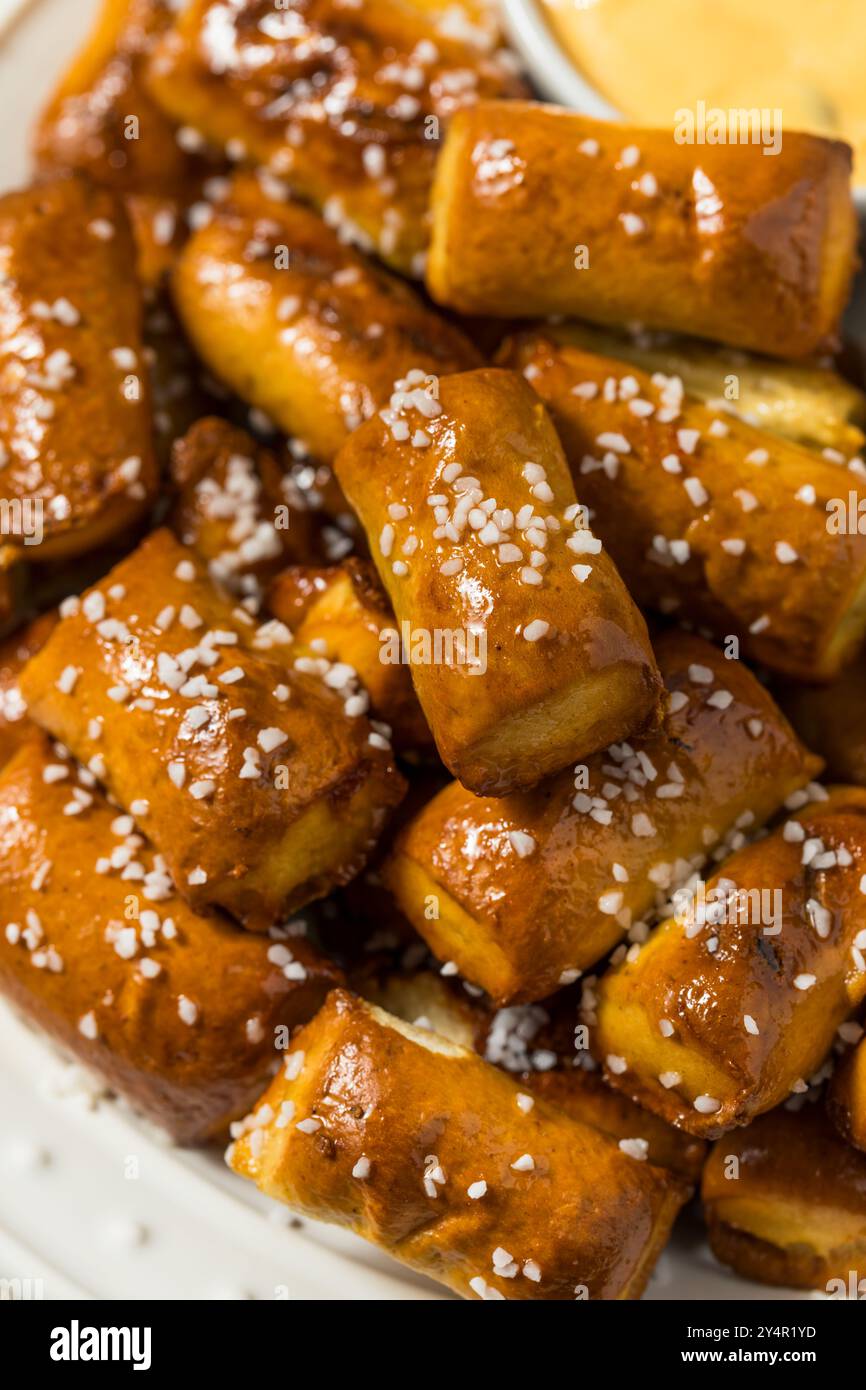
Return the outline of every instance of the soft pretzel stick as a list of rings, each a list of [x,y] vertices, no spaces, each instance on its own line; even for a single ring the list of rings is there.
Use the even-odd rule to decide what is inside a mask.
[[[836,1297],[862,1298],[866,1292],[863,1274],[866,1257],[866,1158],[840,1140],[829,1124],[821,1102],[810,1099],[796,1113],[781,1107],[755,1121],[745,1129],[725,1136],[715,1144],[703,1174],[702,1195],[711,1248],[718,1259],[742,1276],[768,1284],[819,1289]]]
[[[453,119],[437,168],[433,194],[433,231],[426,279],[435,299],[462,311],[508,317],[570,315],[605,324],[633,324],[670,329],[784,357],[805,357],[834,342],[856,262],[857,224],[850,192],[851,150],[843,143],[785,131],[782,151],[770,159],[747,145],[695,146],[677,143],[670,132],[606,123],[547,105],[484,100]]]
[[[136,244],[138,277],[147,285],[156,286],[168,270],[186,231],[186,215],[190,204],[200,196],[203,182],[223,167],[199,153],[199,140],[180,134],[146,90],[143,78],[148,54],[157,39],[171,25],[176,7],[171,0],[102,0],[92,28],[43,108],[33,134],[33,153],[40,175],[77,173],[122,197]]]
[[[148,846],[131,818],[111,806],[90,775],[31,726],[31,735],[0,776],[0,988],[25,1015],[102,1076],[109,1086],[184,1143],[215,1136],[251,1103],[279,1059],[280,1029],[285,1047],[291,1028],[311,1015],[338,974],[306,942],[283,931],[269,939],[245,933],[218,915],[198,915],[172,890],[162,859]],[[166,891],[152,900],[141,888],[160,879]]]
[[[385,738],[373,730],[362,712],[366,701],[344,668],[329,689],[330,662],[291,646],[291,634],[281,624],[256,622],[216,591],[193,554],[165,530],[154,533],[68,612],[43,649],[21,674],[21,688],[31,715],[93,769],[166,858],[178,889],[197,910],[220,905],[253,930],[264,929],[297,907],[349,879],[362,866],[403,786]]]
[[[382,661],[383,640],[395,631],[395,617],[371,563],[351,557],[338,565],[320,568],[292,565],[277,574],[269,588],[267,600],[269,610],[291,630],[302,644],[312,645],[333,661],[346,662],[356,670],[369,696],[372,709],[392,729],[396,748],[410,750],[431,748],[431,736],[414,691],[407,666]]]
[[[550,409],[570,463],[579,497],[592,509],[592,521],[632,590],[648,606],[712,627],[720,637],[736,636],[756,659],[805,680],[828,679],[854,654],[866,631],[866,535],[858,531],[858,508],[866,490],[858,476],[812,452],[712,410],[684,393],[678,378],[651,377],[629,363],[597,356],[542,333],[522,334],[505,347],[502,360],[525,375]]]
[[[209,368],[249,403],[265,411],[287,434],[299,438],[317,458],[329,462],[352,429],[388,402],[394,380],[414,367],[438,374],[479,366],[483,358],[463,334],[420,298],[410,286],[347,245],[307,207],[269,196],[253,176],[238,176],[209,223],[194,233],[179,258],[173,279],[174,300],[191,341]]]
[[[599,1071],[569,1063],[578,1059],[572,1055],[554,1069],[532,1069],[519,1072],[520,1085],[581,1122],[611,1136],[627,1153],[644,1155],[653,1165],[671,1169],[691,1183],[699,1178],[707,1147],[701,1140],[677,1130],[606,1084]],[[373,967],[354,973],[349,982],[366,999],[418,1028],[428,1029],[461,1046],[476,1049],[489,1060],[502,1066],[505,1054],[500,1058],[498,1046],[490,1043],[490,1035],[497,1030],[497,1016],[481,1001],[469,997],[457,983],[427,969],[403,972]]]
[[[571,320],[563,324],[545,324],[543,332],[555,341],[598,355],[627,361],[647,372],[680,377],[687,392],[715,409],[721,409],[757,427],[807,447],[830,451],[842,461],[858,453],[866,441],[866,395],[830,366],[784,362],[685,337],[642,330],[629,334]]]
[[[688,1132],[712,1138],[744,1124],[803,1089],[829,1053],[837,1030],[866,997],[866,896],[860,887],[866,872],[866,791],[840,787],[768,836],[734,854],[707,885],[699,884],[694,900],[680,902],[677,913],[603,977],[598,987],[590,1040],[611,1084]]]
[[[45,183],[0,197],[0,316],[4,341],[0,379],[0,501],[3,505],[0,571],[18,565],[85,555],[126,530],[144,515],[157,490],[157,468],[152,445],[148,376],[142,353],[142,314],[140,290],[129,268],[134,255],[129,228],[120,202],[74,177]]]
[[[672,700],[663,730],[601,752],[527,792],[496,799],[474,797],[456,782],[431,799],[400,834],[383,874],[398,904],[441,961],[454,961],[467,979],[483,987],[500,1003],[541,999],[603,957],[629,930],[640,940],[642,920],[716,848],[743,842],[743,830],[759,826],[795,790],[819,772],[820,763],[806,752],[762,686],[740,662],[727,660],[703,639],[672,631],[657,644],[658,661]]]
[[[314,204],[349,239],[376,253],[400,270],[420,276],[429,233],[430,184],[445,124],[455,110],[484,96],[519,95],[525,91],[509,55],[496,51],[496,27],[469,21],[459,10],[456,23],[448,23],[449,6],[391,0],[359,5],[333,0],[298,0],[275,11],[273,0],[234,0],[230,8],[208,0],[193,0],[158,46],[149,66],[149,89],[174,122],[202,133],[231,157],[247,159],[288,180],[299,196]]]
[[[351,435],[335,462],[338,479],[364,525],[377,569],[395,610],[399,655],[383,649],[383,659],[408,659],[419,700],[444,763],[472,791],[497,795],[537,783],[543,776],[656,719],[660,682],[643,620],[599,542],[585,527],[556,434],[534,393],[514,373],[483,369],[430,381],[418,370],[397,384],[388,408]]]
[[[419,1030],[342,991],[334,991],[313,1021],[295,1037],[286,1065],[238,1132],[228,1157],[232,1167],[268,1194],[310,1217],[349,1227],[409,1266],[468,1297],[525,1299],[638,1298],[688,1188],[677,1177],[625,1154],[612,1139],[521,1093],[520,1085],[472,1053],[428,1031]]]

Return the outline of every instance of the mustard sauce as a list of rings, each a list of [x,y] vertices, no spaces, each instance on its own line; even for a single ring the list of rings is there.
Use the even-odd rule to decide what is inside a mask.
[[[684,108],[756,109],[781,113],[781,132],[801,130],[848,140],[855,153],[855,181],[866,183],[866,5],[863,0],[542,0],[550,25],[580,71],[623,116],[637,123],[663,127],[676,125],[676,113]]]

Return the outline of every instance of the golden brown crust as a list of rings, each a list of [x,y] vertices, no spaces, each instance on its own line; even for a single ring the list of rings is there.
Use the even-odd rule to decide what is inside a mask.
[[[735,416],[756,427],[811,449],[831,450],[840,463],[859,453],[866,442],[866,393],[823,362],[794,363],[743,352],[690,337],[640,329],[631,332],[604,328],[575,320],[546,325],[540,331],[556,343],[577,347],[599,356],[628,361],[644,371],[679,377],[688,393],[711,407]],[[504,335],[500,324],[499,346]]]
[[[470,790],[495,795],[532,785],[564,765],[654,721],[662,689],[643,621],[605,552],[585,528],[555,431],[535,394],[513,373],[484,369],[429,382],[418,371],[397,384],[388,409],[354,433],[335,461],[337,476],[363,524],[377,569],[394,607],[402,653],[408,651],[415,688],[443,762]]]
[[[727,1135],[713,1147],[703,1174],[702,1195],[713,1253],[742,1276],[768,1284],[821,1289],[837,1296],[858,1296],[858,1285],[866,1257],[866,1159],[835,1136],[820,1103],[807,1103],[795,1113],[783,1107],[754,1121],[745,1130]],[[862,1297],[866,1284],[859,1284],[859,1296]]]
[[[503,349],[502,360],[524,374],[549,408],[563,442],[578,493],[593,511],[593,522],[630,587],[650,607],[710,626],[720,636],[736,635],[753,658],[803,679],[830,678],[858,648],[866,629],[866,536],[846,525],[840,532],[831,513],[831,500],[866,494],[855,476],[813,452],[770,435],[683,394],[678,378],[663,384],[630,363],[593,355],[542,333],[518,336]],[[654,409],[638,416],[635,407],[645,401]]]
[[[624,1152],[634,1153],[645,1152],[647,1161],[659,1168],[669,1169],[690,1185],[698,1183],[706,1155],[706,1145],[701,1139],[682,1133],[607,1085],[599,1073],[579,1066],[552,1070],[522,1073],[520,1084],[584,1125],[590,1125],[620,1144],[628,1145]]]
[[[141,359],[142,341],[140,293],[128,270],[134,253],[124,212],[112,196],[69,178],[0,197],[0,330],[7,345],[0,377],[0,490],[14,522],[0,549],[0,568],[78,555],[91,551],[128,528],[145,513],[158,485],[153,452],[147,378]]]
[[[268,603],[271,611],[296,633],[317,609],[322,594],[335,584],[348,586],[356,604],[368,615],[371,623],[375,621],[382,625],[394,621],[388,598],[379,580],[375,569],[369,561],[350,556],[339,565],[316,568],[297,565],[288,567],[275,578],[268,591]]]
[[[837,1067],[828,1087],[827,1098],[828,1111],[839,1133],[851,1144],[866,1153],[866,1041],[861,1040]]]
[[[519,1104],[520,1085],[473,1054],[410,1026],[338,989],[294,1041],[292,1054],[229,1152],[231,1165],[267,1193],[309,1216],[349,1227],[412,1267],[465,1296],[523,1299],[638,1298],[688,1189],[674,1176],[625,1155],[611,1140],[538,1100],[527,1113]],[[467,1189],[480,1180],[488,1184],[482,1196],[472,1197]]]
[[[633,1156],[643,1153],[650,1164],[675,1171],[685,1182],[693,1184],[699,1180],[706,1153],[705,1142],[676,1130],[607,1085],[598,1072],[570,1064],[571,1058],[553,1070],[531,1070],[520,1073],[520,1085],[585,1125],[589,1125],[627,1147],[623,1150]],[[457,980],[426,970],[406,970],[369,960],[350,975],[351,988],[387,1012],[419,1028],[427,1028],[454,1043],[485,1055],[489,1035],[496,1017],[485,1003],[468,995]],[[490,1055],[487,1060],[501,1066],[503,1059]],[[573,1036],[566,1041],[573,1054]],[[568,1031],[574,1030],[572,1014]]]
[[[178,142],[174,126],[148,94],[141,81],[142,66],[158,35],[171,25],[174,7],[165,0],[104,0],[95,25],[55,89],[35,128],[33,146],[38,169],[51,174],[76,171],[120,194],[173,194],[180,199],[189,189],[191,161]]]
[[[43,646],[56,625],[59,617],[55,609],[43,614],[0,641],[0,769],[5,765],[25,740],[31,736],[33,727],[26,715],[26,705],[20,690],[19,677],[25,665]]]
[[[737,852],[705,886],[703,901],[678,903],[678,912],[601,979],[593,1005],[591,1044],[611,1084],[687,1132],[713,1138],[775,1107],[814,1076],[832,1047],[836,1031],[866,996],[866,898],[859,885],[866,869],[866,791],[841,787],[765,838]]]
[[[695,147],[676,143],[670,133],[606,123],[549,106],[486,100],[453,119],[437,169],[433,195],[433,230],[427,277],[434,299],[466,312],[521,317],[568,315],[608,324],[630,323],[675,330],[785,357],[806,357],[834,340],[856,262],[856,221],[850,191],[851,150],[844,144],[786,131],[783,151],[775,158],[756,158],[754,148],[735,144]]]
[[[656,644],[659,666],[673,700],[663,730],[584,760],[585,773],[570,768],[531,791],[502,798],[477,798],[454,783],[429,802],[399,836],[383,874],[399,905],[441,961],[454,960],[463,974],[502,1003],[541,999],[603,957],[717,847],[764,822],[790,793],[819,773],[820,763],[805,751],[763,687],[744,666],[697,637],[671,631]]]
[[[145,284],[155,285],[169,269],[183,238],[185,210],[199,188],[208,167],[205,161],[184,148],[174,126],[146,90],[142,77],[150,49],[175,18],[175,7],[166,0],[104,0],[94,28],[62,78],[41,115],[32,142],[39,173],[54,175],[76,171],[123,198],[137,246],[139,276]]]
[[[396,379],[415,366],[432,373],[453,372],[480,365],[481,357],[462,334],[420,299],[413,289],[348,246],[308,208],[268,195],[254,176],[238,176],[210,222],[191,237],[180,258],[173,280],[174,298],[190,338],[207,365],[245,400],[265,411],[285,432],[302,440],[316,458],[330,461],[353,428],[387,402]]]
[[[175,444],[172,452],[171,475],[177,496],[168,522],[183,544],[191,546],[205,563],[213,581],[239,595],[260,598],[264,584],[290,560],[312,560],[315,555],[315,526],[303,498],[289,474],[282,473],[272,453],[256,443],[248,433],[215,416],[198,420]]]
[[[291,635],[279,625],[259,625],[216,593],[191,553],[164,530],[154,533],[80,602],[22,674],[21,684],[31,715],[93,768],[126,810],[146,800],[141,826],[164,855],[177,888],[197,910],[220,905],[252,929],[264,929],[282,916],[350,878],[364,864],[390,809],[402,796],[403,785],[386,745],[362,716],[345,712],[343,694],[327,687],[328,662],[291,648]]]
[[[279,1058],[277,1029],[289,1030],[310,1016],[339,975],[300,937],[263,939],[241,931],[221,917],[198,915],[173,893],[156,903],[147,900],[129,866],[151,872],[156,858],[128,817],[121,816],[89,778],[35,730],[0,777],[0,913],[5,929],[0,939],[0,988],[23,1013],[105,1078],[110,1086],[183,1143],[215,1136],[251,1103]]]
[[[269,610],[289,627],[300,642],[323,652],[330,660],[347,663],[357,672],[377,716],[392,729],[396,749],[430,749],[433,741],[413,687],[408,667],[381,661],[383,635],[394,631],[395,620],[390,604],[371,563],[351,557],[339,565],[325,568],[292,566],[278,574],[269,588],[267,600]]]
[[[433,7],[380,0],[362,7],[333,0],[294,0],[290,12],[274,10],[272,0],[243,0],[229,9],[210,0],[193,0],[158,47],[149,67],[150,90],[172,119],[194,127],[232,154],[269,167],[351,238],[401,270],[417,274],[428,237],[430,187],[442,122],[479,96],[520,95],[524,90],[506,57],[493,52],[493,33],[462,23],[464,37],[452,36]]]

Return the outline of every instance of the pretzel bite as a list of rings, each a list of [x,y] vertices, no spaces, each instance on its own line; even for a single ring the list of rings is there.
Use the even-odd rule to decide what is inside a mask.
[[[222,906],[251,930],[260,930],[348,879],[362,866],[403,786],[385,739],[362,716],[363,696],[347,682],[348,673],[291,646],[291,634],[277,622],[256,625],[243,608],[233,608],[208,582],[200,562],[165,529],[154,533],[77,604],[21,675],[21,689],[32,717],[57,737],[102,780],[119,803],[134,816],[165,859],[178,890],[196,910]]]
[[[293,1050],[253,1114],[243,1122],[228,1156],[234,1170],[305,1215],[351,1228],[411,1267],[466,1297],[518,1299],[638,1298],[688,1189],[677,1177],[624,1154],[613,1141],[540,1101],[527,1110],[517,1083],[470,1052],[337,989],[293,1043]]]
[[[828,1111],[838,1130],[849,1143],[866,1153],[866,1043],[859,1025],[848,1024],[850,1028],[859,1029],[861,1039],[836,1069],[828,1087],[827,1100]]]
[[[577,1120],[613,1138],[627,1154],[646,1158],[654,1165],[676,1171],[686,1182],[694,1184],[699,1179],[707,1147],[701,1140],[678,1131],[605,1084],[599,1074],[581,1066],[566,1066],[551,1070],[534,1070],[521,1073],[520,1085]],[[454,980],[447,980],[429,970],[403,971],[380,971],[370,968],[356,972],[350,983],[364,998],[420,1029],[429,1029],[453,1043],[485,1053],[485,1045],[496,1017],[479,1001],[470,999]],[[497,1062],[495,1047],[487,1059]]]
[[[128,272],[133,250],[122,210],[112,197],[71,178],[0,197],[0,329],[6,346],[0,373],[0,506],[3,512],[0,545],[0,570],[7,571],[19,563],[59,559],[91,551],[132,524],[145,510],[156,488],[147,385],[141,366],[141,312],[138,289]]]
[[[515,76],[510,55],[493,51],[495,35],[458,14],[454,24],[454,6],[388,0],[359,6],[336,0],[296,0],[275,15],[273,0],[233,0],[231,7],[208,0],[193,0],[159,45],[150,64],[150,91],[173,119],[198,130],[234,158],[247,157],[285,179],[348,238],[402,270],[419,276],[428,238],[430,189],[441,126],[453,112],[483,96],[520,95],[525,90]]]
[[[181,239],[183,213],[208,167],[192,150],[194,131],[180,135],[148,92],[142,79],[147,56],[158,36],[170,26],[177,6],[169,0],[104,0],[95,25],[46,105],[34,133],[34,153],[39,172],[54,174],[76,171],[123,197],[136,240],[139,276],[148,284],[156,283],[171,263]]]
[[[499,799],[474,797],[455,782],[432,799],[403,830],[382,873],[399,906],[441,961],[454,961],[463,975],[501,1003],[540,1000],[602,958],[628,931],[638,940],[646,933],[643,920],[725,840],[743,843],[742,830],[761,826],[789,794],[817,775],[821,763],[806,752],[763,687],[739,661],[730,661],[701,638],[672,630],[657,643],[657,657],[671,700],[665,728],[641,739],[612,746],[535,788]]]
[[[661,686],[644,623],[600,543],[584,525],[555,431],[533,392],[513,373],[483,369],[430,383],[417,370],[397,384],[388,410],[355,432],[334,464],[339,480],[363,524],[381,578],[393,604],[400,634],[399,659],[408,658],[416,690],[443,762],[471,791],[498,796],[536,783],[544,776],[656,719]]]
[[[173,283],[175,302],[193,344],[209,367],[245,400],[262,409],[289,434],[300,439],[317,459],[330,460],[353,428],[387,402],[395,380],[414,366],[433,374],[457,371],[480,365],[481,357],[464,336],[419,299],[412,289],[341,242],[336,233],[307,208],[265,195],[255,177],[237,177],[229,195],[209,223],[193,235],[179,260]]]
[[[427,283],[435,300],[464,312],[505,317],[571,315],[604,324],[634,323],[686,333],[786,358],[804,358],[834,343],[856,263],[857,222],[850,191],[851,150],[843,143],[786,131],[783,151],[768,160],[746,145],[689,146],[672,140],[671,132],[607,123],[538,103],[483,101],[452,120],[436,171]]]
[[[26,717],[27,710],[19,685],[19,675],[31,657],[40,650],[56,625],[58,618],[56,611],[50,611],[33,620],[0,642],[0,769],[6,764],[24,739],[32,736],[33,726]]]
[[[522,371],[549,408],[565,448],[581,499],[593,510],[593,523],[630,587],[646,605],[709,625],[720,636],[737,635],[753,657],[773,668],[809,680],[830,678],[854,653],[866,633],[866,535],[846,523],[851,498],[866,511],[866,486],[853,474],[812,452],[714,411],[683,393],[679,379],[652,377],[630,364],[597,356],[535,333],[513,339],[501,354],[506,364]],[[837,524],[833,503],[844,507],[846,520]]]
[[[188,176],[188,160],[175,136],[174,126],[148,95],[140,80],[143,60],[158,34],[172,25],[173,7],[169,0],[103,0],[95,24],[53,92],[40,117],[33,138],[34,154],[40,171],[54,173],[77,171],[119,192],[169,187],[181,191]]]
[[[290,559],[312,559],[314,554],[314,528],[300,491],[289,475],[282,472],[270,451],[258,445],[249,434],[214,416],[197,421],[173,447],[171,473],[177,494],[170,522],[180,541],[196,550],[214,581],[236,593],[260,599],[263,585]]]
[[[806,743],[826,760],[828,776],[841,781],[866,786],[866,732],[863,715],[866,708],[866,656],[861,654],[826,686],[809,686],[793,681],[781,682],[776,690],[777,698],[796,729]]]
[[[300,642],[321,652],[332,661],[348,663],[358,674],[375,712],[391,727],[397,749],[429,748],[433,740],[416,696],[407,667],[382,661],[383,644],[395,630],[395,617],[372,564],[350,557],[339,565],[326,568],[291,566],[274,578],[268,593],[267,604],[274,616],[286,624]]]
[[[820,1289],[840,1297],[864,1295],[866,1284],[862,1279],[866,1258],[866,1158],[835,1136],[820,1103],[807,1103],[795,1112],[783,1106],[753,1122],[745,1131],[725,1136],[714,1145],[703,1174],[702,1192],[711,1248],[718,1259],[742,1276],[767,1284]]]
[[[575,346],[593,354],[625,360],[651,374],[659,372],[667,376],[679,376],[686,390],[713,408],[728,411],[748,423],[808,447],[835,451],[840,462],[858,453],[866,442],[866,395],[832,369],[822,365],[781,362],[690,339],[642,330],[634,335],[576,322],[545,326],[544,333],[556,343]]]
[[[0,775],[0,916],[6,929],[0,939],[0,989],[24,1014],[101,1075],[112,1088],[183,1143],[218,1135],[228,1121],[246,1110],[274,1070],[277,1027],[286,1033],[313,1013],[339,975],[307,942],[284,931],[257,939],[216,915],[197,914],[174,893],[161,858],[147,846],[130,816],[118,814],[89,775],[31,726],[31,735]],[[159,881],[160,895],[147,891]]]
[[[603,976],[593,999],[592,1044],[611,1084],[687,1132],[714,1138],[772,1108],[806,1085],[831,1050],[836,1031],[866,996],[866,897],[860,887],[866,868],[866,790],[839,787],[769,836],[733,854],[707,884],[697,883],[694,900],[682,895],[675,914]]]

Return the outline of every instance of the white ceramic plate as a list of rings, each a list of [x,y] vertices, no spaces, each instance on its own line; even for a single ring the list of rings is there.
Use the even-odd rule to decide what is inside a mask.
[[[412,1275],[357,1238],[326,1226],[291,1224],[291,1213],[263,1200],[250,1184],[228,1173],[218,1155],[176,1149],[114,1101],[99,1098],[83,1073],[65,1062],[0,1003],[0,1279],[22,1280],[22,1291],[45,1298],[236,1299],[426,1300],[450,1297],[441,1288]],[[36,112],[89,26],[99,0],[13,0],[0,0],[0,192],[27,180],[29,132]],[[655,1273],[647,1298],[671,1300],[795,1298],[789,1290],[771,1290],[736,1279],[711,1259],[698,1218],[687,1213]],[[12,11],[23,12],[6,26]]]

